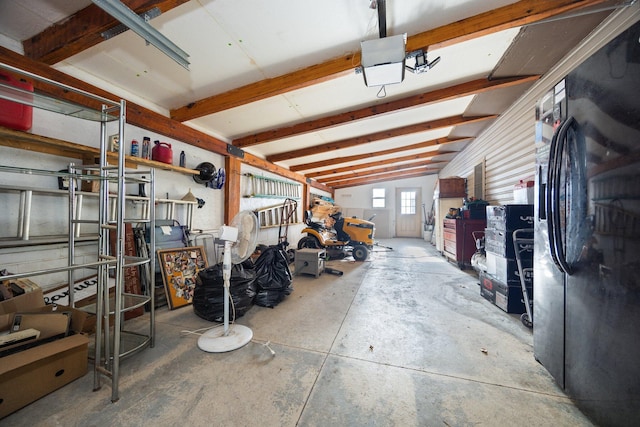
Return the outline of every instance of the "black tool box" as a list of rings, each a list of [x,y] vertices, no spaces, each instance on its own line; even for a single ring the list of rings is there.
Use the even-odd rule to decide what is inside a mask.
[[[487,228],[489,228],[504,231],[513,231],[517,229],[526,229],[533,228],[534,213],[533,212],[533,205],[522,205],[511,204],[507,205],[490,205],[486,207]]]
[[[487,206],[486,210],[487,214],[487,227],[485,231],[485,250],[490,253],[513,260],[515,260],[515,251],[513,243],[513,231],[520,229],[533,229],[533,205],[502,205],[500,206]],[[532,259],[533,253],[532,248],[528,251],[522,251],[521,255],[522,259],[529,257]],[[519,236],[522,238],[533,238],[533,233],[524,233]]]
[[[521,284],[512,283],[506,284],[500,281],[496,278],[484,272],[480,272],[479,276],[480,282],[481,295],[486,299],[507,313],[521,314],[526,311]],[[531,299],[533,295],[533,287],[526,287]]]
[[[500,281],[512,285],[520,285],[520,274],[518,269],[517,260],[508,258],[490,252],[486,252],[486,272]],[[522,255],[521,260],[526,287],[530,287],[533,286],[533,260],[532,253],[525,251]]]

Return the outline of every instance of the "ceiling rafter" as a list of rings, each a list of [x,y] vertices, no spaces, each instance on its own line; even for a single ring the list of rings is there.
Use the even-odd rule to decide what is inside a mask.
[[[120,25],[120,22],[95,5],[91,4],[63,21],[53,25],[37,35],[23,41],[23,48],[26,56],[32,59],[52,65],[83,51],[104,41],[100,33]],[[187,0],[126,0],[122,2],[139,15],[156,7],[163,13],[189,1]]]
[[[224,156],[228,156],[227,146],[225,142],[169,118],[132,102],[127,102],[127,122],[134,125],[151,131]],[[43,63],[29,59],[10,50],[0,46],[0,60],[4,63],[79,89],[116,101],[120,99],[118,96],[55,69]],[[245,152],[243,163],[268,171],[299,182],[306,182],[306,177]],[[60,99],[71,101],[92,108],[97,108],[101,106],[94,103],[87,102],[71,92],[58,88],[46,87],[36,87],[36,89]],[[331,189],[317,182],[316,186],[330,192]]]
[[[449,151],[445,152],[426,152],[413,155],[399,157],[395,158],[370,162],[338,168],[305,174],[305,177],[317,179],[318,177],[348,172],[352,172],[382,165],[394,165],[403,162],[408,162],[416,160],[420,160],[431,159],[435,157],[447,154],[457,153],[457,151]],[[323,181],[322,179],[318,179],[319,183]],[[438,163],[432,160],[431,163]]]
[[[411,169],[413,169],[424,166],[429,166],[429,169],[438,169],[443,167],[446,162],[436,162],[429,160],[423,160],[423,161],[393,165],[380,168],[370,169],[358,172],[351,172],[346,174],[317,179],[317,181],[324,184],[341,181],[348,179],[351,179],[376,175],[382,173],[400,171]]]
[[[446,46],[504,30],[532,23],[570,11],[602,3],[607,0],[522,0],[515,3],[417,34],[408,38],[406,47],[408,51]],[[260,81],[192,102],[187,105],[171,110],[171,118],[183,122],[257,101],[322,82],[353,72],[354,66],[360,64],[360,53],[356,52],[286,74]]]
[[[309,156],[322,152],[334,151],[361,145],[385,139],[421,132],[429,131],[441,128],[459,125],[475,123],[486,120],[495,119],[498,115],[490,115],[471,117],[465,117],[460,115],[414,124],[392,129],[385,130],[369,134],[343,140],[331,142],[267,156],[268,161],[275,162],[287,160],[295,158]]]
[[[400,172],[409,173],[408,168],[399,163],[398,154],[407,154],[409,149],[421,156],[438,156],[442,159],[450,159],[452,156],[441,156],[452,152],[434,152],[435,146],[427,153],[426,141],[416,144],[381,151],[393,151],[393,154],[365,153],[374,144],[364,145],[369,142],[380,141],[390,138],[386,147],[395,146],[393,138],[403,134],[394,132],[423,132],[432,128],[415,130],[428,123],[424,122],[385,131],[376,126],[379,131],[372,134],[343,139],[333,143],[321,143],[315,147],[308,147],[294,151],[296,157],[290,159],[284,168],[279,164],[276,156],[291,155],[291,153],[276,153],[271,156],[267,154],[270,150],[265,147],[266,153],[259,155],[246,154],[245,163],[250,164],[259,163],[263,170],[276,170],[311,184],[320,185],[325,181],[342,185],[344,180],[352,180],[369,176],[372,180],[377,178],[376,172],[383,174]],[[523,89],[515,85],[538,79],[539,76],[520,76],[509,79],[492,80],[478,79],[461,83],[457,80],[456,85],[373,106],[363,108],[362,103],[353,110],[347,113],[326,112],[329,116],[279,128],[275,126],[260,130],[256,129],[242,133],[233,141],[241,148],[254,146],[295,136],[343,125],[355,121],[362,121],[379,117],[399,111],[471,94],[486,92],[498,87],[503,83],[513,86],[515,90]],[[561,14],[567,14],[576,10],[606,3],[612,0],[514,0],[513,4],[499,8],[411,36],[406,44],[407,51],[447,46],[531,22],[534,22]],[[290,74],[283,76],[287,81],[277,89],[284,93],[299,87],[306,87],[315,83],[328,80],[348,72],[352,73],[360,58],[359,52],[315,66],[308,67],[312,72],[307,75],[300,75],[300,80],[292,79]],[[225,155],[228,151],[227,143],[212,137],[203,137],[197,132],[185,132],[181,128],[179,133],[189,137],[194,146],[205,146],[215,152]],[[137,12],[135,5],[169,5],[173,8],[189,0],[121,0]],[[150,126],[144,114],[140,115],[143,109],[134,104],[129,104],[127,109],[130,116],[143,127]],[[497,117],[497,112],[484,97],[479,99],[475,114],[496,114],[487,118]],[[335,159],[336,151],[348,147],[357,147],[352,151],[361,153],[358,160],[344,161],[353,155]],[[159,133],[174,134],[176,122],[164,116],[165,120],[160,123],[163,130]],[[336,166],[341,163],[351,172],[338,179],[334,171],[318,170]],[[85,23],[91,26],[79,30],[86,31],[80,38],[84,38],[83,43],[91,39],[90,34],[95,27],[95,15]],[[254,84],[264,88],[267,92],[256,91],[259,100],[269,97],[268,90],[272,80],[268,79]],[[481,123],[458,133],[472,138],[484,127]],[[334,157],[321,166],[314,162],[294,165],[309,158],[315,158]],[[82,11],[80,11],[60,24],[69,29]],[[356,164],[360,161],[377,164],[375,169],[363,170],[363,166]],[[309,171],[308,165],[317,164],[307,174],[294,172],[294,168],[300,170]],[[334,72],[323,74],[323,65],[333,67]],[[237,101],[243,105],[256,99],[247,97],[246,102],[240,97]],[[516,76],[518,72],[501,73],[502,75]],[[231,90],[241,94],[244,87]],[[345,57],[350,65],[343,70]],[[511,96],[514,90],[504,92],[505,96]],[[73,38],[79,31],[73,32],[67,36]],[[380,161],[372,162],[372,157],[377,157]],[[455,145],[457,152],[463,145]],[[439,121],[430,121],[431,127]],[[387,174],[386,179],[395,179]],[[394,119],[395,126],[401,125]],[[299,165],[307,168],[298,169]],[[94,36],[100,32],[95,30]],[[368,141],[369,137],[376,138]],[[68,40],[62,44],[68,44]]]
[[[382,174],[372,177],[359,178],[337,182],[331,185],[332,190],[338,189],[382,182],[386,182],[396,180],[437,174],[437,171],[431,170],[425,167],[424,168],[412,173],[400,172],[394,172]]]
[[[334,127],[344,124],[353,122],[432,103],[450,100],[470,95],[482,93],[495,89],[505,88],[534,81],[539,79],[539,75],[492,79],[478,79],[393,101],[366,107],[360,109],[321,118],[277,129],[269,130],[235,139],[232,144],[238,147],[243,148],[265,143],[280,139],[304,134]]]
[[[289,169],[296,172],[340,164],[387,155],[395,155],[402,151],[406,151],[425,148],[439,145],[443,146],[447,144],[473,139],[472,137],[461,137],[457,138],[444,137],[400,147],[396,147],[389,149],[363,154],[341,157],[291,166]],[[310,174],[304,174],[307,176]]]

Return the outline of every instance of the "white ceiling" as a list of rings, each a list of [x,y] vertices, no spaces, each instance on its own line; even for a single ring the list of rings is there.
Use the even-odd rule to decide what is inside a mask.
[[[233,0],[191,0],[152,20],[150,24],[190,55],[190,67],[187,71],[130,30],[53,65],[57,69],[163,114],[195,101],[360,51],[360,41],[378,38],[378,11],[369,8],[370,0],[278,0],[249,2]],[[368,88],[355,70],[336,78],[191,120],[185,124],[230,143],[236,138],[391,101],[480,78],[488,78],[504,58],[505,53],[517,38],[520,28],[513,28],[430,51],[429,58],[442,57],[440,63],[427,73],[415,75],[407,71],[403,83],[386,86],[386,98],[377,98],[379,88]],[[464,114],[477,95],[471,95],[447,101],[430,104],[248,147],[243,150],[262,158],[274,154],[352,138],[407,125]],[[387,35],[407,33],[408,37],[516,2],[512,0],[387,0]],[[90,4],[90,0],[0,0],[0,43],[12,48],[7,39],[17,41],[25,40]],[[277,162],[286,168],[303,163],[403,146],[446,136],[452,131],[450,127],[397,137],[355,147]],[[447,147],[461,149],[469,142],[465,141]],[[373,159],[344,164],[353,166]],[[394,156],[386,155],[374,158],[380,160]],[[406,155],[419,152],[407,151],[398,155]]]

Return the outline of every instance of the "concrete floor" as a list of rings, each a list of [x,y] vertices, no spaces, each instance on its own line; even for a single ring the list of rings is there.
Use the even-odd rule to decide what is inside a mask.
[[[331,261],[327,265],[343,271],[345,275],[295,276],[293,293],[274,309],[255,306],[237,322],[252,328],[255,341],[238,350],[221,354],[204,353],[196,347],[196,336],[181,333],[211,325],[195,315],[190,307],[169,311],[166,307],[158,310],[156,346],[125,360],[121,366],[120,401],[110,403],[111,388],[108,382],[98,391],[93,392],[92,364],[87,375],[0,421],[3,426],[444,426],[588,426],[592,425],[554,383],[549,373],[533,359],[531,331],[520,324],[518,316],[506,314],[480,296],[477,278],[445,261],[430,244],[418,239],[392,239],[379,242],[393,248],[392,252],[378,247],[367,262]],[[275,356],[261,343],[269,340]]]

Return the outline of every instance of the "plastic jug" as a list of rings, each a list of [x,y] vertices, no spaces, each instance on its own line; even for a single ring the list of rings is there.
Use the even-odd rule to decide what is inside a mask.
[[[154,146],[152,149],[152,160],[153,160],[169,164],[172,164],[173,156],[172,148],[170,144],[158,141],[154,141]]]

